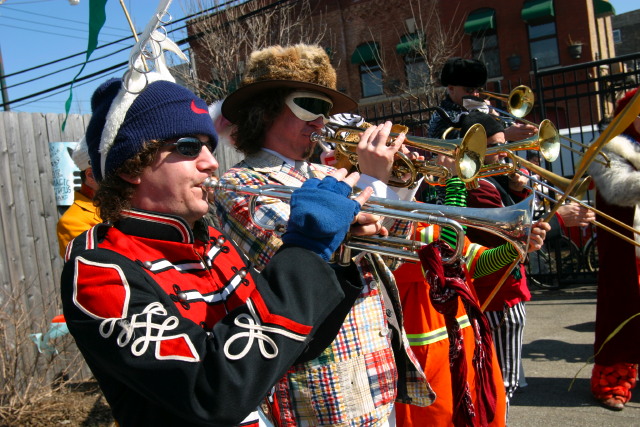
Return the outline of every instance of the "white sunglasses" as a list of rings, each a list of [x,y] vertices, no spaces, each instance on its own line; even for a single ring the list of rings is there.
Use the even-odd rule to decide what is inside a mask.
[[[325,124],[329,121],[329,114],[333,105],[331,99],[318,93],[301,91],[295,91],[287,96],[285,103],[297,118],[307,122],[315,120],[319,117],[322,117]]]

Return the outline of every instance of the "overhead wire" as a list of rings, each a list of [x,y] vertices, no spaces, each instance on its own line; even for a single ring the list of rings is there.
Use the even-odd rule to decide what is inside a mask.
[[[167,34],[179,31],[186,30],[187,26],[186,24],[176,28],[175,24],[207,14],[211,13],[237,1],[230,0],[223,4],[214,6],[172,21],[169,25],[173,25],[174,28],[167,30]],[[73,81],[69,81],[22,97],[17,99],[7,101],[4,105],[14,105],[20,102],[70,86]],[[6,78],[51,65],[82,55],[86,55],[86,50],[72,55],[27,69],[11,73],[4,76]],[[90,83],[89,79],[93,77],[97,78],[127,64],[125,61],[76,79],[76,82],[83,82]],[[280,0],[262,8],[250,12],[237,19],[243,19],[292,0]],[[178,46],[186,44],[203,36],[203,32],[199,34],[186,37],[176,42]],[[50,72],[45,75],[29,80],[31,82],[44,78],[62,71],[82,65],[84,61],[80,63],[54,72]],[[96,50],[118,43],[125,41],[132,41],[129,36],[98,46]],[[132,43],[123,49],[125,50],[129,49],[134,45]],[[24,83],[13,84],[11,87],[17,86]],[[30,104],[30,102],[24,102],[21,106]],[[105,54],[101,59],[110,56]]]
[[[24,22],[41,26],[64,29],[68,31],[73,31],[85,33],[88,33],[87,29],[73,28],[69,27],[65,27],[48,23],[44,23],[39,21],[35,21],[26,19],[13,17],[2,15],[0,19],[5,18],[16,21]],[[121,37],[121,35],[111,34],[101,31],[101,36]],[[44,33],[48,32],[38,29],[33,28],[29,28],[29,31]],[[24,29],[25,28],[13,26],[7,24],[2,25],[14,28]],[[49,33],[50,34],[65,36],[64,34]]]

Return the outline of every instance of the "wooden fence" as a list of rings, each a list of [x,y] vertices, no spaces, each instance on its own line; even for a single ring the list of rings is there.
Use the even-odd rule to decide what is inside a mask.
[[[52,318],[61,313],[59,287],[63,261],[59,254],[56,227],[61,210],[56,206],[53,170],[49,148],[49,142],[72,142],[81,140],[91,115],[69,115],[64,133],[60,128],[65,115],[32,113],[0,112],[0,323],[5,324],[0,329],[5,348],[1,350],[5,362],[9,360],[24,368],[22,372],[18,369],[14,372],[0,372],[0,385],[7,383],[12,375],[28,377],[41,374],[51,378],[57,374],[51,370],[51,360],[38,353],[36,347],[27,336],[31,333],[45,332]],[[216,154],[222,172],[241,158],[231,147],[220,147]],[[64,360],[76,359],[68,354],[59,364],[58,368],[64,370]],[[36,372],[46,368],[47,372]],[[11,360],[16,357],[22,360]]]

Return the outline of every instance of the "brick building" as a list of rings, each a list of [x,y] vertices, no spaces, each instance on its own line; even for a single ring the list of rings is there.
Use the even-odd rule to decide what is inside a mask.
[[[611,4],[604,0],[518,0],[511,2],[495,0],[310,0],[313,10],[311,19],[322,20],[328,30],[323,42],[338,72],[338,85],[340,90],[357,100],[361,108],[392,103],[404,99],[426,96],[426,105],[433,105],[440,95],[437,78],[442,63],[450,56],[477,57],[487,64],[490,76],[488,88],[504,92],[521,83],[531,85],[535,57],[538,70],[547,70],[615,56],[611,19],[615,12]],[[255,0],[256,7],[283,3],[264,0]],[[556,120],[571,121],[556,114]],[[207,70],[199,71],[199,75],[206,75]]]
[[[639,9],[618,15],[612,18],[613,35],[616,55],[620,56],[637,52],[640,48],[640,7]]]

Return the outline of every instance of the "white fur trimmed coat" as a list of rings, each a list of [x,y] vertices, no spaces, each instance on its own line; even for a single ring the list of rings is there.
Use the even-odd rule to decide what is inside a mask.
[[[621,135],[614,138],[605,145],[602,150],[610,158],[610,168],[595,162],[589,167],[589,172],[596,184],[599,193],[608,203],[620,206],[631,207],[636,206],[633,226],[637,229],[640,225],[639,207],[640,203],[640,143],[634,141],[625,135]],[[636,248],[636,256],[640,258],[640,248]],[[639,240],[638,235],[635,240]]]

